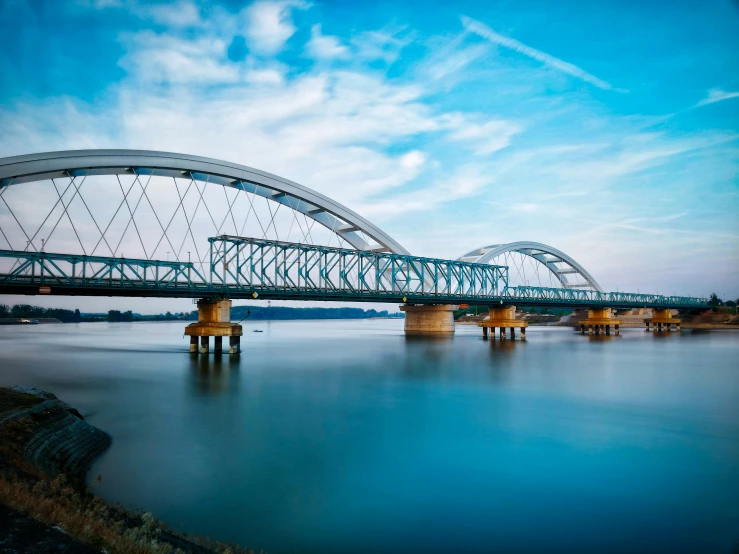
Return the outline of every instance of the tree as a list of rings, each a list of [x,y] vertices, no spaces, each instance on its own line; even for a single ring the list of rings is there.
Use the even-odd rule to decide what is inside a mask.
[[[723,305],[723,301],[718,297],[716,293],[711,293],[708,303],[709,306],[714,307],[722,306]]]

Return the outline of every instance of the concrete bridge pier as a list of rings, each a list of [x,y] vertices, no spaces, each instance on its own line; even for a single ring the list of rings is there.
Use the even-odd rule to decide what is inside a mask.
[[[405,314],[405,322],[404,329],[406,335],[427,335],[434,336],[453,335],[455,331],[455,324],[453,314],[458,308],[458,306],[449,304],[439,305],[414,305],[406,304],[399,307]]]
[[[202,299],[197,302],[198,310],[198,322],[188,325],[185,330],[185,334],[190,336],[190,353],[198,353],[198,338],[200,343],[199,353],[208,355],[210,338],[214,336],[214,353],[220,355],[223,351],[223,337],[229,336],[229,354],[240,354],[240,338],[242,334],[242,325],[230,323],[230,316],[231,300],[225,299]]]
[[[601,335],[601,331],[606,335],[611,335],[611,326],[613,326],[615,334],[619,335],[621,321],[615,317],[612,308],[593,308],[588,310],[588,317],[580,321],[580,328],[581,334],[585,334],[586,328],[589,334]]]
[[[654,309],[651,318],[647,318],[644,320],[646,327],[646,331],[651,331],[650,327],[660,332],[664,329],[666,331],[671,331],[673,326],[675,327],[676,331],[680,331],[681,318],[673,318],[671,309]]]
[[[489,308],[489,314],[488,318],[482,321],[478,322],[478,326],[482,328],[484,340],[488,335],[488,329],[490,329],[492,338],[495,338],[495,329],[498,328],[500,333],[500,338],[504,340],[506,333],[506,329],[510,329],[510,338],[515,340],[515,329],[521,329],[521,339],[525,340],[525,332],[528,322],[521,320],[515,318],[515,306],[495,306]]]

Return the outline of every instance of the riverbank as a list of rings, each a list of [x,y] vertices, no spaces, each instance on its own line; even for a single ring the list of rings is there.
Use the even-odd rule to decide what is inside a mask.
[[[108,448],[111,439],[107,434],[85,422],[79,412],[49,393],[30,388],[14,386],[0,389],[0,505],[0,530],[5,538],[3,552],[41,552],[54,551],[85,554],[93,552],[132,554],[190,552],[197,554],[252,552],[233,544],[222,544],[206,538],[190,539],[172,532],[161,522],[148,513],[137,514],[105,502],[84,485],[85,476],[93,460]]]

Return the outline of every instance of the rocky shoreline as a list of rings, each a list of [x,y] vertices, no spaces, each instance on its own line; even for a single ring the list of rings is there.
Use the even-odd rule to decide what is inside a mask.
[[[187,537],[171,532],[164,523],[147,513],[140,514],[112,505],[93,495],[84,483],[90,464],[112,444],[110,436],[86,422],[79,412],[52,394],[27,387],[0,387],[0,534],[3,538],[0,550],[5,553],[61,552],[75,554],[98,552],[129,554],[162,553],[188,553],[199,554],[252,552],[233,544],[225,544],[202,537]]]

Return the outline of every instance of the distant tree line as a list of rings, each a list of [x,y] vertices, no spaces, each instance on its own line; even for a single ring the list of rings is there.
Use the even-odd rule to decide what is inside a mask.
[[[0,318],[55,318],[63,322],[103,322],[168,321],[197,321],[198,315],[197,310],[175,313],[167,312],[163,314],[147,315],[136,314],[131,311],[110,310],[106,313],[80,313],[79,309],[71,310],[52,308],[44,308],[23,304],[11,306],[0,304]],[[356,308],[305,308],[258,306],[234,306],[231,311],[231,319],[237,321],[244,319],[263,320],[335,319],[396,318],[402,318],[404,314],[400,313],[389,314],[387,310],[377,311],[373,309],[367,310]]]
[[[267,306],[248,306],[236,306],[231,308],[231,320],[238,321],[243,319],[260,320],[290,320],[313,319],[355,319],[378,318],[403,318],[403,313],[390,314],[387,310],[377,311],[373,309],[367,310],[349,307],[333,308],[312,307],[300,308],[279,306],[275,307]]]
[[[31,305],[21,304],[11,306],[0,304],[0,318],[54,318],[64,322],[82,322],[82,315],[78,309],[72,310],[53,308],[43,308]]]
[[[123,312],[116,310],[109,310],[107,320],[111,322],[130,322],[134,320],[134,316],[131,310]]]

